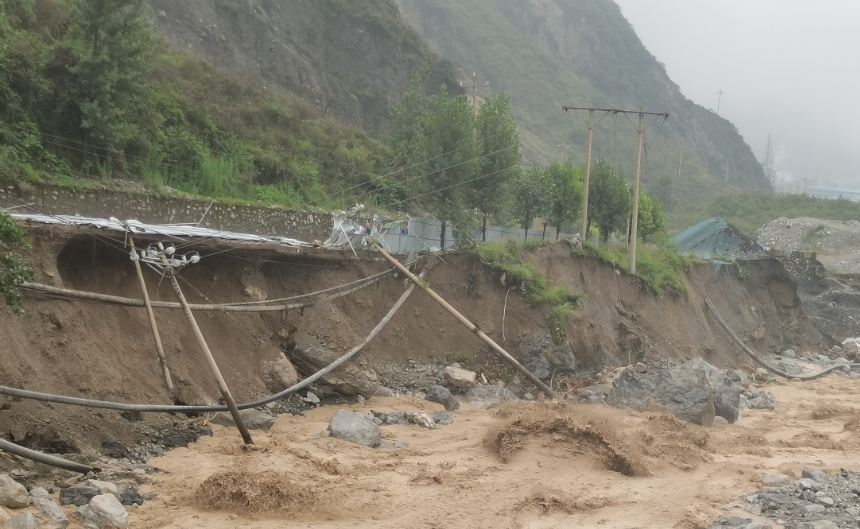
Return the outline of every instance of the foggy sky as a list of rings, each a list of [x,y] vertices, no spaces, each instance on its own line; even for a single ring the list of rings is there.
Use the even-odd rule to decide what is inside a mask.
[[[719,89],[724,92],[719,113],[735,124],[759,160],[764,158],[768,134],[773,138],[776,166],[784,179],[818,178],[822,184],[860,188],[860,58],[860,0],[615,0],[645,46],[667,69],[669,75],[686,97],[707,108],[717,110]]]

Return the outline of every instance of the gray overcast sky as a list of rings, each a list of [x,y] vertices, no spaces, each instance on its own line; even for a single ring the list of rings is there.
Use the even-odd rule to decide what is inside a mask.
[[[616,0],[646,47],[661,62],[686,97],[707,108],[717,109],[718,90],[724,90],[720,114],[734,123],[760,160],[764,155],[769,133],[773,139],[777,169],[786,178],[818,178],[824,184],[860,189],[860,55],[860,0]]]

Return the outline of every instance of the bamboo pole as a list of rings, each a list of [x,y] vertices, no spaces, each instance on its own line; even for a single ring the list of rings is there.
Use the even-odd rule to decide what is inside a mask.
[[[173,268],[169,265],[164,253],[160,253],[160,257],[165,267],[166,272],[170,279],[172,287],[186,316],[211,371],[216,380],[223,398],[240,433],[246,445],[254,445],[253,440],[241,416],[229,389],[192,313],[177,281]]]
[[[134,259],[134,264],[139,284],[148,316],[151,330],[156,347],[158,356],[163,372],[168,390],[173,392],[174,388],[156,322],[140,264],[138,259]],[[129,233],[128,240],[133,252],[136,252],[135,244],[132,236]]]
[[[549,387],[520,363],[464,316],[431,289],[425,285],[423,281],[410,272],[407,268],[385,251],[376,241],[372,241],[376,246],[380,253],[390,262],[420,287],[438,303],[450,313],[459,321],[494,350],[509,364],[535,385],[538,388],[549,398],[557,398],[557,394]]]

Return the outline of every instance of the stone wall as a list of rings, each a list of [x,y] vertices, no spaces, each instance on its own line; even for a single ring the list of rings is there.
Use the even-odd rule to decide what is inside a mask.
[[[121,220],[138,220],[142,222],[162,224],[173,223],[198,223],[211,202],[203,199],[159,196],[140,192],[128,192],[108,190],[79,190],[47,185],[31,185],[21,186],[10,183],[0,183],[0,207],[29,206],[15,208],[13,212],[73,215],[101,218],[115,217]],[[331,216],[326,213],[303,212],[215,202],[199,226],[223,231],[232,231],[262,235],[291,237],[309,242],[327,239],[331,228]]]

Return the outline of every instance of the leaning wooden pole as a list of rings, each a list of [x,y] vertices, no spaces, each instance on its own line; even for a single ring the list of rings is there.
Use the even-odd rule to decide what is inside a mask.
[[[456,318],[465,326],[493,349],[509,364],[535,385],[538,388],[549,398],[556,398],[557,394],[549,387],[520,363],[464,316],[431,289],[425,285],[423,281],[410,272],[407,268],[389,254],[375,241],[373,241],[380,253],[390,262],[420,287],[437,302]]]
[[[172,393],[174,388],[156,322],[140,264],[139,259],[134,259],[134,264],[139,284],[148,316],[151,330],[156,347],[160,364],[162,368],[167,388]],[[128,241],[132,250],[136,254],[135,244],[132,236],[128,235]]]
[[[191,311],[176,279],[173,269],[167,264],[167,260],[162,254],[161,258],[165,265],[166,272],[170,278],[172,287],[176,295],[191,326],[193,331],[211,371],[217,382],[223,398],[240,433],[246,445],[252,445],[254,444],[249,431],[246,427],[227,385],[201,332]]]

